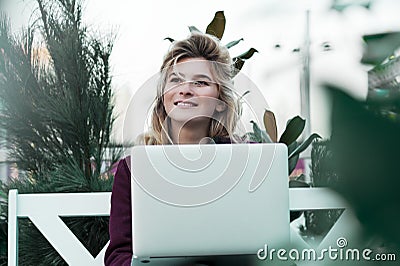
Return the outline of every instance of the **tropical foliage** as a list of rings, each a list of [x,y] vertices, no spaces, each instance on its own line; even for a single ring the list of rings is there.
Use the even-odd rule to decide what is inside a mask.
[[[207,27],[205,33],[212,35],[216,37],[220,40],[222,39],[225,30],[226,20],[225,16],[223,11],[217,11],[214,16],[214,17]],[[239,55],[232,58],[234,66],[234,75],[237,75],[243,67],[245,60],[249,59],[255,54],[253,53],[259,52],[254,48],[250,48],[249,50]],[[228,42],[225,46],[229,49],[244,40],[241,37],[240,39]],[[190,32],[202,32],[194,26],[189,26]],[[175,40],[170,37],[164,38],[172,42]]]
[[[299,154],[305,150],[315,139],[320,138],[318,134],[314,133],[301,143],[297,141],[304,129],[306,121],[298,116],[293,117],[292,119],[288,120],[286,127],[279,140],[277,138],[277,131],[275,118],[272,112],[267,109],[264,113],[264,122],[265,130],[261,129],[256,122],[252,121],[251,122],[253,125],[253,132],[246,133],[246,136],[252,141],[262,143],[270,143],[274,142],[283,143],[288,146],[288,172],[289,174],[293,172],[299,159]]]

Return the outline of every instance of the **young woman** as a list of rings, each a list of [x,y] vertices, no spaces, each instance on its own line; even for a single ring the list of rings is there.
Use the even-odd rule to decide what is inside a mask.
[[[174,42],[165,57],[160,72],[160,78],[157,90],[157,97],[152,114],[151,129],[140,138],[140,143],[146,145],[214,143],[228,143],[239,142],[241,138],[235,137],[234,131],[241,112],[240,104],[234,94],[232,81],[233,73],[232,61],[227,48],[221,45],[218,39],[208,34],[192,33],[188,38],[181,41]],[[130,159],[129,157],[119,162],[114,182],[111,201],[111,210],[109,226],[110,238],[110,243],[105,255],[105,265],[131,265],[132,255],[132,237],[131,218]]]

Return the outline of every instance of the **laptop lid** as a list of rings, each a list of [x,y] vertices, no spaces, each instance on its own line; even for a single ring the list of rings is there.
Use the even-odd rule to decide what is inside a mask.
[[[289,243],[289,221],[287,147],[283,144],[218,144],[216,145],[175,145],[153,146],[136,146],[131,150],[132,220],[133,250],[134,258],[146,260],[153,258],[194,256],[254,254],[266,244],[276,247],[282,247]]]

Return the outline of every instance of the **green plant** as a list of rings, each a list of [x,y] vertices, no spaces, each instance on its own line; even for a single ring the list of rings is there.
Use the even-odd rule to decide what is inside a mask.
[[[333,156],[330,140],[317,140],[312,143],[311,156],[310,176],[313,182],[313,187],[330,187],[336,185],[339,181],[339,177],[332,163]],[[300,226],[300,231],[303,237],[309,239],[314,240],[323,238],[328,232],[343,212],[343,209],[331,209],[329,210],[314,210],[310,211],[308,210],[304,212],[305,224]]]
[[[247,132],[246,137],[251,141],[261,143],[268,143],[275,142],[284,143],[288,148],[288,174],[292,173],[295,168],[299,158],[299,154],[305,150],[312,142],[314,140],[321,137],[318,134],[314,133],[301,143],[297,142],[297,140],[303,132],[305,125],[305,120],[297,116],[293,117],[292,119],[288,120],[286,127],[279,140],[277,140],[277,132],[275,118],[272,112],[267,109],[264,114],[264,122],[265,130],[262,130],[255,121],[250,121],[253,125],[253,132]]]
[[[112,50],[112,39],[94,37],[82,22],[82,5],[81,1],[57,0],[36,0],[37,8],[37,20],[25,30],[21,36],[17,36],[12,33],[8,18],[3,13],[0,20],[0,129],[5,130],[4,139],[9,152],[9,158],[16,163],[19,170],[19,178],[2,185],[2,190],[6,193],[9,189],[16,188],[22,193],[104,191],[111,191],[113,176],[107,171],[120,156],[121,149],[110,141],[110,133],[114,121],[109,60]],[[20,222],[20,255],[19,262],[23,265],[61,265],[66,264],[30,221],[27,219]],[[63,220],[93,255],[96,254],[108,240],[108,218],[75,218]],[[6,228],[7,206],[6,201],[1,201],[0,230]],[[0,232],[2,246],[6,239],[5,234]]]
[[[400,124],[376,113],[367,108],[367,103],[356,100],[339,90],[330,88],[333,97],[332,116],[332,134],[331,138],[332,158],[333,165],[340,181],[330,186],[340,193],[351,205],[368,236],[379,234],[386,242],[392,242],[400,246],[400,230],[397,223],[398,216],[398,207],[400,203],[398,188],[400,184],[398,177],[398,152],[400,148]]]
[[[213,20],[209,24],[206,29],[205,33],[212,35],[216,37],[220,40],[222,39],[225,30],[226,20],[225,16],[223,11],[217,11],[214,16]],[[251,58],[255,54],[253,53],[259,52],[254,48],[250,48],[249,50],[237,56],[232,58],[235,70],[233,71],[235,76],[242,68],[246,60]],[[228,49],[234,46],[243,41],[243,38],[237,40],[231,41],[225,45]],[[202,32],[194,26],[189,26],[190,32]],[[165,40],[174,41],[174,39],[170,37],[166,37]]]

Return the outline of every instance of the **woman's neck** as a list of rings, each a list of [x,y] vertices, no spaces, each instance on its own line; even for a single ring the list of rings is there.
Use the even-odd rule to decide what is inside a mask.
[[[181,124],[175,123],[171,123],[171,129],[170,134],[173,144],[189,144],[208,143],[209,124],[205,123],[201,123],[204,125],[199,127],[200,123],[193,123],[187,122],[189,123]]]

